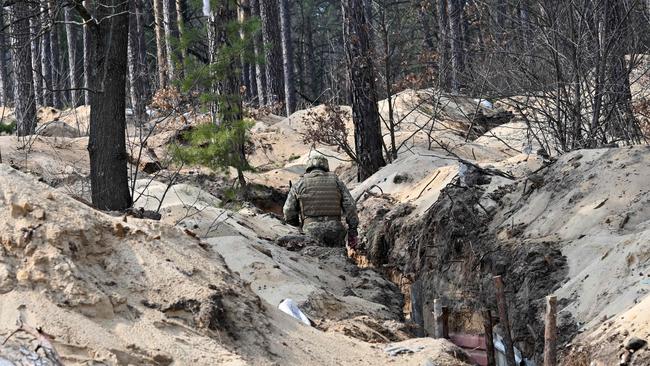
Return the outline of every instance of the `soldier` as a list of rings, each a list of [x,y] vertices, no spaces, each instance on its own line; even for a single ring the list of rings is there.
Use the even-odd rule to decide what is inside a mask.
[[[302,224],[302,231],[311,237],[327,246],[334,247],[344,246],[346,232],[340,217],[345,216],[347,226],[348,246],[353,249],[357,246],[357,235],[358,218],[356,210],[356,204],[345,184],[341,182],[335,174],[330,172],[327,158],[320,154],[313,154],[307,162],[306,173],[290,190],[283,209],[285,221],[290,224],[297,225]]]

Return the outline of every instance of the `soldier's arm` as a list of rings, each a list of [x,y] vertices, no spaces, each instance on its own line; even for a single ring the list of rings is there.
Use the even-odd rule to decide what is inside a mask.
[[[298,226],[299,224],[299,219],[300,207],[296,191],[296,185],[290,189],[288,196],[283,207],[284,220],[291,225]]]
[[[348,226],[348,232],[354,236],[358,235],[357,234],[357,230],[359,222],[356,207],[356,202],[347,188],[344,183],[339,180],[337,182],[340,192],[341,192],[343,212]]]

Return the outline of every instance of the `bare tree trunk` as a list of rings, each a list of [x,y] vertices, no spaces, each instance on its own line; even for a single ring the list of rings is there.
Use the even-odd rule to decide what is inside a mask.
[[[280,14],[281,28],[282,50],[283,60],[284,82],[285,105],[287,116],[291,115],[295,110],[296,105],[295,88],[295,83],[292,40],[291,33],[291,18],[288,0],[280,0]]]
[[[163,0],[154,0],[153,5],[155,24],[154,26],[155,30],[157,53],[158,88],[162,89],[167,87],[168,83],[167,62],[165,33],[163,11]]]
[[[73,109],[78,106],[80,102],[78,81],[77,76],[77,54],[76,50],[77,42],[77,36],[76,31],[72,23],[73,19],[71,7],[66,6],[64,9],[64,16],[66,24],[65,26],[66,30],[67,42],[68,64],[70,92],[70,105]]]
[[[0,106],[7,106],[9,103],[9,82],[7,68],[7,55],[6,51],[8,48],[6,43],[5,30],[5,24],[4,7],[0,6]]]
[[[461,26],[463,15],[464,0],[447,0],[448,4],[449,30],[449,35],[451,47],[451,90],[455,93],[459,93],[461,84],[460,78],[463,71],[463,50]]]
[[[250,75],[251,64],[247,61],[246,57],[243,53],[240,57],[241,67],[241,71],[243,84],[245,91],[246,100],[250,100],[252,96],[252,91]],[[245,24],[249,20],[250,16],[250,4],[248,0],[240,0],[238,8],[238,20],[241,24]],[[240,38],[245,41],[246,37],[245,31],[242,26],[240,30]]]
[[[438,31],[439,35],[438,46],[438,79],[439,87],[444,90],[447,90],[449,86],[449,79],[448,75],[449,71],[449,36],[448,38],[449,30],[449,20],[447,14],[447,0],[437,0],[438,18]]]
[[[140,34],[143,30],[138,23],[138,18],[141,13],[142,0],[133,0],[129,2],[129,26],[128,53],[129,88],[131,104],[137,123],[140,125],[146,121],[145,92],[143,85],[143,78],[146,78],[146,65],[141,62],[140,55],[140,38],[144,35]]]
[[[51,30],[48,30],[41,35],[41,47],[40,70],[42,74],[43,96],[43,106],[53,106],[52,93],[52,80],[51,57],[51,53],[52,53],[50,40],[51,40],[50,34]],[[41,12],[41,23],[43,28],[49,28],[50,26],[48,23],[47,4],[45,1],[41,0],[41,4],[40,8]]]
[[[370,50],[369,26],[362,3],[357,0],[342,0],[342,8],[344,28],[344,38],[346,58],[348,65],[353,114],[353,120],[355,127],[355,146],[358,159],[358,180],[362,181],[369,177],[386,164],[382,154],[382,137],[377,102],[377,96],[374,82],[375,78],[373,65]]]
[[[177,37],[179,41],[180,54],[178,55],[179,61],[178,77],[181,78],[185,75],[185,61],[188,56],[186,44],[187,40],[186,39],[186,11],[187,7],[186,0],[176,0],[176,21]]]
[[[267,88],[266,71],[265,65],[259,61],[263,56],[264,52],[263,48],[264,48],[261,34],[254,34],[253,39],[253,43],[255,58],[258,60],[255,65],[256,79],[257,92],[259,105],[262,106],[267,103],[266,92]],[[260,18],[260,13],[259,0],[250,0],[252,18],[253,17]]]
[[[92,85],[90,123],[89,151],[92,200],[94,206],[102,210],[123,210],[133,205],[128,184],[127,160],[125,134],[126,122],[125,114],[127,59],[127,49],[129,29],[128,3],[121,0],[98,0],[95,17],[99,22],[93,22],[90,29],[93,48],[93,54],[97,56],[92,71]]]
[[[34,134],[36,126],[36,107],[31,59],[30,22],[31,10],[27,2],[16,2],[12,8],[11,20],[12,28],[12,53],[13,66],[15,74],[14,80],[15,84],[15,109],[17,124],[17,132],[18,136],[24,136]]]
[[[31,65],[33,77],[35,102],[37,106],[43,106],[43,90],[44,90],[40,71],[41,69],[41,48],[40,41],[41,25],[39,20],[35,15],[37,14],[37,10],[35,7],[31,7],[30,12],[31,16],[29,17],[31,36],[30,38],[31,42]]]
[[[167,72],[169,81],[176,80],[178,76],[177,73],[176,60],[177,56],[174,50],[178,42],[175,20],[176,13],[174,0],[163,0],[163,19],[165,38],[166,54]]]
[[[305,79],[307,82],[309,87],[310,95],[313,99],[317,99],[321,90],[321,79],[316,80],[316,64],[314,54],[313,55],[314,45],[312,19],[312,15],[308,13],[306,23],[306,35],[305,46],[306,52],[304,53],[305,61]]]
[[[62,81],[62,72],[60,54],[59,32],[59,28],[56,23],[58,19],[57,4],[56,0],[48,0],[49,8],[49,16],[52,22],[50,33],[51,56],[52,84],[52,90],[53,106],[59,109],[63,108],[63,100],[62,96],[64,87]]]
[[[280,28],[278,0],[267,0],[265,1],[260,1],[260,12],[262,23],[262,35],[264,50],[265,50],[267,90],[267,104],[272,105],[279,103],[284,103],[285,98],[284,94],[282,54]]]
[[[92,57],[91,52],[92,47],[90,37],[89,26],[84,24],[83,29],[83,75],[84,97],[84,105],[90,105],[90,94],[91,82],[90,78],[91,70],[91,61]],[[84,0],[83,4],[85,8],[90,10],[90,1]]]

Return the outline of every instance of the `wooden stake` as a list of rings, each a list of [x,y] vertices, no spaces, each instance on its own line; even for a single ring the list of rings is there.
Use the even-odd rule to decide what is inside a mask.
[[[557,298],[554,294],[546,297],[547,304],[545,322],[545,331],[544,366],[557,366],[557,348],[556,350],[557,342],[556,317],[557,313]]]
[[[443,306],[442,309],[442,318],[443,329],[442,327],[443,334],[443,338],[448,339],[449,339],[449,309],[447,306]]]
[[[446,338],[445,330],[447,329],[445,322],[446,318],[444,312],[441,299],[434,299],[434,338]]]
[[[502,325],[504,333],[503,337],[505,349],[507,365],[510,366],[516,366],[514,350],[509,322],[507,306],[503,281],[501,276],[494,276],[497,302],[499,313],[500,322]]]
[[[496,366],[495,351],[494,347],[493,332],[493,326],[491,313],[489,309],[486,309],[482,311],[484,323],[485,334],[486,348],[488,366]]]

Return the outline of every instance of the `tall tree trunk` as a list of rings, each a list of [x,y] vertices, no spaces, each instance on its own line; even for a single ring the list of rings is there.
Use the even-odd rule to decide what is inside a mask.
[[[63,91],[64,87],[62,82],[63,78],[60,55],[59,27],[56,23],[58,20],[58,6],[56,0],[48,0],[49,8],[49,16],[52,22],[50,33],[51,57],[50,55],[52,75],[52,90],[53,106],[60,109],[63,108]]]
[[[41,48],[40,69],[42,76],[43,94],[43,106],[53,106],[52,95],[52,78],[51,59],[51,55],[50,30],[45,31],[45,28],[51,28],[48,23],[47,4],[45,1],[41,0],[41,4],[40,8],[41,12],[41,22],[44,32],[41,36]]]
[[[0,6],[0,106],[7,106],[9,103],[9,81],[8,77],[6,57],[7,55],[6,51],[8,48],[6,42],[7,42],[5,34],[6,30],[5,26],[5,22],[4,7]]]
[[[265,55],[264,50],[264,45],[262,39],[261,33],[257,33],[253,35],[253,41],[254,53],[256,60],[255,67],[257,92],[259,105],[262,106],[267,103],[266,93],[267,87],[266,70],[265,66],[261,61]],[[259,0],[250,0],[251,12],[252,17],[259,18],[260,16],[260,11]]]
[[[31,65],[33,77],[35,102],[37,106],[43,106],[43,92],[44,90],[40,71],[41,69],[41,47],[40,42],[41,24],[36,14],[38,14],[37,8],[32,6],[30,10],[31,17],[29,18],[31,35],[30,39],[31,41]]]
[[[265,1],[260,1],[260,12],[262,23],[262,30],[263,46],[265,51],[267,90],[267,104],[271,105],[279,103],[284,103],[285,98],[284,94],[282,52],[281,42],[278,0],[267,0]],[[277,114],[281,110],[276,110]]]
[[[153,0],[154,19],[155,19],[154,23],[157,53],[158,87],[161,89],[166,88],[168,84],[167,62],[166,49],[166,42],[165,37],[163,9],[163,0]]]
[[[170,82],[177,79],[177,68],[176,66],[177,56],[174,50],[178,42],[175,19],[176,15],[175,4],[175,0],[163,0],[163,19],[165,38],[166,53],[167,73]]]
[[[449,59],[449,22],[447,8],[447,0],[437,0],[438,20],[438,31],[439,35],[438,46],[438,79],[439,87],[443,90],[448,90],[449,86],[449,70],[450,66]]]
[[[435,37],[431,26],[430,13],[430,8],[434,8],[433,7],[430,0],[426,0],[421,2],[420,7],[418,10],[418,15],[421,26],[423,31],[424,37],[423,41],[424,45],[429,52],[435,52],[435,46],[434,41]]]
[[[91,70],[91,61],[92,57],[91,53],[92,47],[90,36],[89,25],[83,25],[83,75],[84,97],[84,105],[90,105],[90,101],[91,97],[90,94],[91,82],[90,78]],[[90,1],[84,0],[83,5],[86,9],[93,10],[90,7]]]
[[[12,38],[12,53],[13,67],[15,74],[14,80],[15,84],[15,111],[17,123],[17,132],[18,136],[24,136],[34,134],[36,126],[36,108],[33,79],[30,34],[30,17],[32,13],[28,3],[20,1],[15,3],[12,8],[11,20],[12,28],[11,34]]]
[[[66,6],[64,9],[64,16],[66,24],[65,29],[66,27],[67,44],[69,81],[70,89],[70,105],[73,109],[78,106],[80,102],[79,93],[79,88],[77,76],[77,36],[73,23],[72,9]]]
[[[282,43],[283,68],[284,74],[284,88],[286,112],[287,116],[291,115],[295,110],[296,104],[294,66],[294,60],[291,32],[291,15],[288,0],[280,0],[281,39]]]
[[[90,121],[89,151],[92,200],[94,206],[102,210],[123,210],[133,205],[128,184],[127,160],[125,134],[126,122],[125,113],[127,61],[127,49],[129,29],[128,2],[121,0],[98,0],[95,18],[99,22],[93,22],[90,29],[94,56],[92,72],[92,85]]]
[[[375,78],[370,49],[369,25],[365,15],[363,4],[357,0],[342,0],[345,51],[348,65],[353,114],[353,120],[355,128],[355,146],[358,163],[358,180],[362,181],[369,177],[386,164],[382,154],[382,139],[375,86]]]
[[[321,89],[322,81],[322,76],[317,79],[316,65],[316,61],[314,53],[314,31],[312,23],[312,14],[311,12],[307,14],[306,25],[306,34],[305,47],[306,51],[304,55],[305,59],[305,79],[309,86],[310,96],[317,101]]]
[[[183,77],[185,73],[185,61],[188,56],[186,44],[187,44],[186,23],[186,13],[187,7],[186,0],[175,0],[176,4],[175,11],[176,9],[176,23],[177,35],[179,42],[180,54],[178,55],[179,59],[179,68],[178,73],[179,79]]]
[[[252,91],[250,75],[250,71],[251,65],[250,65],[244,52],[243,51],[241,56],[240,56],[242,79],[243,84],[245,91],[246,100],[250,100],[252,96]],[[240,0],[238,8],[238,21],[243,25],[248,21],[250,17],[250,4],[248,0]],[[242,26],[240,30],[240,37],[244,42],[247,36],[244,29],[244,26]]]
[[[451,48],[451,90],[455,93],[460,93],[461,80],[460,80],[463,69],[463,50],[461,26],[463,15],[464,0],[448,0],[449,36]]]
[[[140,40],[142,36],[143,29],[138,22],[138,17],[141,16],[142,6],[142,0],[133,0],[129,2],[129,28],[128,53],[129,89],[131,104],[136,120],[139,125],[143,124],[146,120],[146,112],[145,101],[146,97],[143,82],[146,77],[146,66],[141,59]]]

